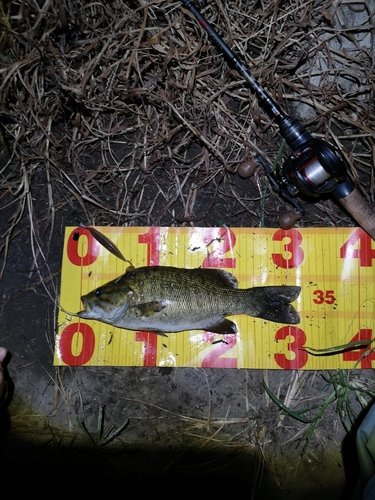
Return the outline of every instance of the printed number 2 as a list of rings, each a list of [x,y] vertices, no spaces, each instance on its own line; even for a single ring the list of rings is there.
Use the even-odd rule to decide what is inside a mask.
[[[229,334],[224,337],[225,340],[214,347],[210,353],[206,355],[202,362],[202,367],[215,368],[237,368],[237,358],[221,358],[220,356],[225,353],[231,350],[235,346],[237,338],[235,334]],[[213,342],[216,336],[214,333],[206,331],[203,335],[203,342]]]
[[[217,228],[211,228],[205,233],[203,241],[206,246],[212,249],[202,263],[202,268],[236,268],[236,258],[222,258],[228,251],[232,250],[236,242],[236,236],[231,230],[225,227],[219,227]]]

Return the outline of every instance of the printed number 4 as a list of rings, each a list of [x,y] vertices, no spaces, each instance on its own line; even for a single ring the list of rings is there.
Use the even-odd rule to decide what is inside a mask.
[[[343,353],[343,360],[347,362],[359,362],[362,369],[372,369],[372,362],[375,361],[375,351],[372,351],[370,347],[366,349],[362,349],[349,351]],[[369,341],[370,345],[372,341],[372,329],[360,329],[358,333],[350,340],[350,342]]]
[[[344,244],[340,249],[340,258],[358,258],[360,267],[372,267],[372,261],[375,257],[375,250],[372,246],[372,238],[359,227],[352,235]],[[355,247],[355,243],[356,245],[358,241],[357,249]]]

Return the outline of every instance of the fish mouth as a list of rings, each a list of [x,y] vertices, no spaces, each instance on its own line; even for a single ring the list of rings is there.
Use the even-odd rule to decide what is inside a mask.
[[[78,312],[77,316],[83,319],[94,319],[113,324],[119,319],[123,316],[128,308],[128,304],[124,304],[121,308],[111,307],[106,308],[102,307],[99,307],[95,302],[90,300],[85,297],[81,297],[82,305],[83,303],[84,310]]]
[[[93,304],[88,300],[84,297],[81,297],[82,305],[83,303],[84,310],[78,312],[77,315],[79,317],[84,319],[94,317],[92,316],[93,310]]]

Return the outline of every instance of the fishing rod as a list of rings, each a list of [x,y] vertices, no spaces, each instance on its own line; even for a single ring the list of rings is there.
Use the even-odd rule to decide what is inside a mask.
[[[310,197],[317,198],[326,193],[331,193],[367,233],[375,240],[375,215],[369,203],[364,199],[359,191],[347,176],[348,164],[338,148],[333,146],[323,140],[313,137],[297,120],[290,118],[262,87],[246,68],[236,55],[216,32],[190,0],[182,0],[183,5],[193,14],[207,33],[216,47],[220,50],[229,66],[237,71],[246,81],[267,114],[278,125],[281,136],[284,138],[292,153],[275,175],[271,170],[270,165],[258,154],[255,159],[264,167],[274,189],[278,192],[294,206],[296,213],[303,216],[303,209],[294,197],[300,192]]]

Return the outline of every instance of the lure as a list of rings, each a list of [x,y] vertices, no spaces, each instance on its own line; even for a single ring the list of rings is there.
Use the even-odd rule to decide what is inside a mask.
[[[80,222],[80,226],[88,230],[95,239],[107,250],[118,258],[132,265],[131,261],[125,258],[121,252],[118,248],[109,238],[99,231],[93,227],[89,226],[86,226]]]

